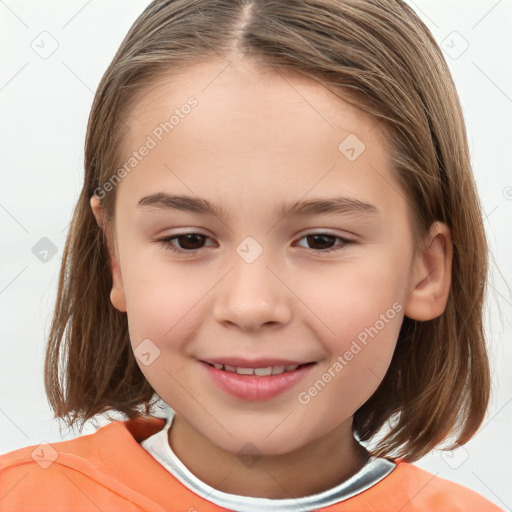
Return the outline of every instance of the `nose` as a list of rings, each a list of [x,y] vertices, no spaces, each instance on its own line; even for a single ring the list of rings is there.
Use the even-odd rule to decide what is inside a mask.
[[[234,265],[217,287],[214,309],[214,317],[217,322],[228,328],[237,328],[247,331],[256,331],[265,326],[276,329],[289,323],[292,317],[292,313],[290,301],[292,294],[274,269],[268,267],[265,259],[261,257],[249,264],[241,259],[234,261]]]

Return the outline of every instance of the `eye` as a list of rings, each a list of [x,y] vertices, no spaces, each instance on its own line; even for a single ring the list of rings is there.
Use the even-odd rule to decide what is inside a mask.
[[[210,239],[207,235],[190,232],[166,237],[156,241],[160,245],[166,249],[174,253],[193,256],[192,255],[204,247],[204,243]],[[310,249],[310,253],[322,255],[342,250],[345,246],[358,243],[356,241],[326,233],[315,233],[304,236],[299,240],[306,240],[307,244],[314,246]],[[336,240],[340,240],[341,244],[335,244]]]
[[[338,236],[326,233],[316,233],[312,234],[308,234],[299,240],[306,240],[308,244],[311,244],[316,247],[311,248],[310,252],[321,255],[323,254],[330,253],[342,250],[346,246],[352,244],[356,244],[356,241],[348,239]],[[335,245],[331,244],[337,240],[341,241],[341,244]]]
[[[202,248],[202,246],[209,237],[199,233],[185,233],[163,238],[155,242],[171,252],[181,254],[190,255]],[[178,244],[183,247],[177,247],[174,241],[178,241]]]

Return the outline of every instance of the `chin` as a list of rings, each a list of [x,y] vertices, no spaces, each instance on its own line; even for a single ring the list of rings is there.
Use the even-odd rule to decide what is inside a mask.
[[[298,436],[293,432],[289,432],[285,429],[277,433],[278,428],[274,424],[275,432],[267,428],[253,428],[248,429],[240,428],[235,431],[235,425],[231,422],[230,429],[231,437],[226,434],[220,437],[208,435],[209,440],[218,447],[227,452],[244,457],[277,456],[287,454],[301,448],[312,441]]]

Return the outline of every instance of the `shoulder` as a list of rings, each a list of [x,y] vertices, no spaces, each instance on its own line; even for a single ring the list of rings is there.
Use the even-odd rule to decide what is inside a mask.
[[[444,512],[502,512],[504,511],[474,491],[459,484],[441,478],[423,469],[401,460],[396,460],[394,469],[386,476],[370,487],[346,500],[331,505],[322,510],[333,512],[337,511],[342,512]]]
[[[429,472],[412,464],[397,459],[397,466],[386,478],[369,491],[380,491],[381,498],[385,500],[389,497],[393,500],[395,506],[399,505],[402,512],[430,511],[443,512],[503,512],[500,508],[476,492],[464,486],[439,477],[435,474]]]
[[[122,465],[125,456],[132,456],[132,462],[139,461],[143,467],[151,464],[150,458],[138,443],[162,428],[166,421],[159,418],[143,418],[129,421],[116,421],[100,428],[92,434],[84,435],[70,440],[29,446],[0,455],[1,500],[0,510],[90,510],[97,499],[99,503],[111,503],[116,507],[122,506],[126,510],[140,510],[130,506],[130,492],[123,488],[126,475],[134,474],[134,466]],[[123,498],[126,490],[129,499]]]
[[[160,430],[165,424],[165,418],[145,417],[126,421],[114,421],[100,428],[94,433],[80,436],[73,439],[51,443],[44,443],[25,447],[0,455],[0,468],[4,471],[9,468],[35,464],[40,467],[49,468],[53,463],[66,464],[70,457],[74,463],[81,459],[86,460],[91,463],[97,462],[104,458],[106,448],[111,453],[112,443],[115,448],[127,443],[136,444]]]

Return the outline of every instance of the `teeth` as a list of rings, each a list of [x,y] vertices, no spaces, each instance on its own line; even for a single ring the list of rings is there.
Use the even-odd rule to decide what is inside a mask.
[[[258,368],[254,369],[254,374],[258,376],[267,376],[272,374],[272,367],[269,367],[265,368]]]
[[[252,368],[245,368],[237,367],[236,369],[236,373],[242,375],[254,375],[254,369]]]
[[[222,370],[234,373],[241,375],[252,375],[261,376],[278,375],[287,372],[293,371],[298,368],[298,364],[272,366],[261,368],[250,368],[236,367],[228,365],[223,365],[219,363],[213,363],[213,366],[218,370]]]

